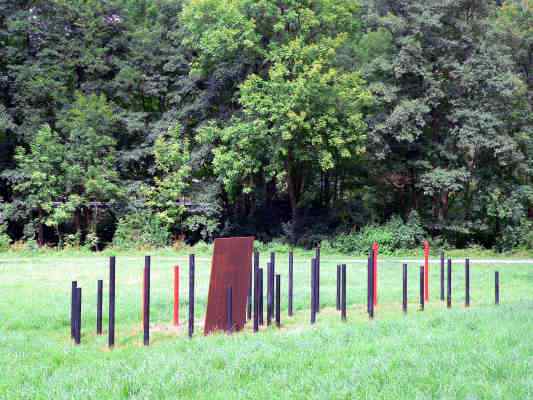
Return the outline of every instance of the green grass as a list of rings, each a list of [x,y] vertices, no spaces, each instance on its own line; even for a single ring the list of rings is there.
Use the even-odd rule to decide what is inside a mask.
[[[431,300],[424,312],[417,311],[418,269],[413,263],[409,271],[409,311],[405,317],[401,311],[401,265],[396,261],[380,259],[379,280],[379,305],[374,322],[365,316],[366,286],[365,263],[348,264],[348,322],[342,323],[335,309],[335,261],[327,261],[347,257],[331,255],[322,259],[321,280],[321,300],[323,308],[312,328],[309,323],[309,253],[297,256],[295,268],[295,317],[290,319],[286,316],[287,255],[278,253],[276,270],[282,274],[282,329],[268,328],[255,335],[249,330],[230,336],[219,334],[204,338],[201,334],[207,295],[210,261],[208,256],[197,257],[196,335],[192,341],[187,339],[185,329],[176,331],[171,328],[172,266],[178,263],[183,266],[181,298],[186,301],[187,270],[184,256],[163,252],[152,258],[151,296],[152,342],[149,348],[142,347],[141,310],[141,284],[143,260],[141,255],[117,257],[117,346],[112,352],[106,349],[107,336],[95,337],[96,279],[104,279],[104,314],[107,318],[107,259],[100,255],[60,253],[29,257],[12,254],[0,254],[0,398],[11,399],[115,398],[260,399],[295,398],[338,399],[499,398],[520,399],[533,398],[533,265],[520,264],[500,266],[475,264],[471,266],[472,306],[464,309],[464,267],[454,264],[453,307],[450,311],[439,301],[439,267],[431,267]],[[83,289],[83,333],[81,346],[73,346],[69,337],[70,280],[77,280]],[[493,274],[496,269],[500,270],[502,304],[494,307]],[[186,320],[187,301],[181,303],[181,320]]]

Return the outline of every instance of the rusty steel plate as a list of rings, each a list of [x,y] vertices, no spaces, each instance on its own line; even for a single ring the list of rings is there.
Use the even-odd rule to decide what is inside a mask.
[[[211,270],[207,309],[204,331],[205,336],[217,330],[227,331],[227,309],[226,300],[227,288],[232,287],[232,300],[233,330],[238,331],[244,327],[246,320],[246,308],[251,274],[254,237],[215,238]]]

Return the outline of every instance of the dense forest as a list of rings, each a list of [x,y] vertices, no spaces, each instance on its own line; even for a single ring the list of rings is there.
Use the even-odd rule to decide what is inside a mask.
[[[17,241],[42,246],[84,245],[97,250],[111,244],[125,247],[139,244],[161,246],[177,241],[193,243],[219,236],[251,234],[264,241],[275,239],[305,246],[328,240],[353,251],[372,234],[389,238],[393,246],[411,246],[424,236],[451,246],[479,245],[504,250],[520,247],[533,248],[533,7],[523,0],[217,0],[0,0],[0,248]]]

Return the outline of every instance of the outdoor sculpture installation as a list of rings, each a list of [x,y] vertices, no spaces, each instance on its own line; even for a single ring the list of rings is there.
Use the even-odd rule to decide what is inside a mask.
[[[246,307],[250,281],[254,237],[216,238],[214,245],[207,310],[205,322],[204,333],[206,335],[217,330],[229,331],[227,321],[228,321],[227,298],[228,288],[231,288],[232,309],[232,331],[242,330],[246,321]]]

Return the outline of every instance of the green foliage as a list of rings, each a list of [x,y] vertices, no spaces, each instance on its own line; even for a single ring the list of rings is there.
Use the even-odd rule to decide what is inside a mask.
[[[6,223],[2,222],[1,224],[0,222],[0,252],[3,252],[8,250],[11,242],[11,240],[7,234],[6,231],[7,230]]]
[[[141,211],[129,214],[121,218],[118,223],[113,239],[113,246],[120,249],[151,248],[164,247],[169,245],[171,236],[168,228],[164,222],[159,219],[158,215],[145,211]]]
[[[398,250],[407,249],[413,249],[422,245],[425,235],[424,229],[422,227],[417,213],[414,211],[409,215],[409,219],[405,222],[398,216],[392,217],[385,225],[371,225],[363,227],[360,231],[338,236],[329,243],[333,248],[345,253],[365,254],[372,246],[374,242],[378,243],[380,253],[387,254],[391,254]]]

